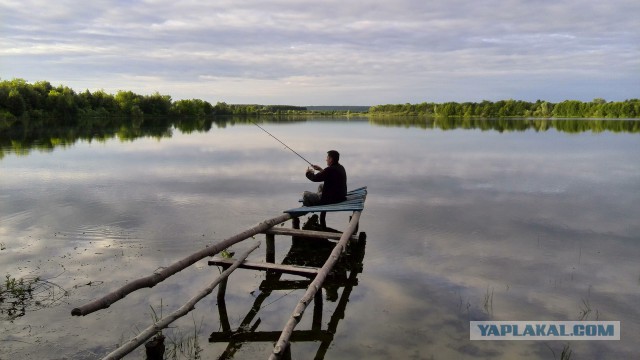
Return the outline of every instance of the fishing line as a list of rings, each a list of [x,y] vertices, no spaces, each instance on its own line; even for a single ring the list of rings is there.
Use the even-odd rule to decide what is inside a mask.
[[[249,120],[251,123],[258,127],[266,133],[272,137],[294,153],[313,167],[313,164],[306,159],[294,150],[280,140],[263,128],[254,122],[250,120]]]

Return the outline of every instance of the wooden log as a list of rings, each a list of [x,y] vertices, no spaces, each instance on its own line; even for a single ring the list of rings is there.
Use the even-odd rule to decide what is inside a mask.
[[[80,307],[72,310],[71,314],[75,316],[86,315],[95,311],[107,308],[112,304],[123,298],[130,293],[139,289],[147,287],[152,287],[161,282],[170,276],[192,265],[198,261],[206,257],[212,256],[236,243],[244,240],[278,224],[282,223],[292,218],[288,213],[274,218],[266,220],[251,228],[211,246],[201,250],[149,276],[135,280],[104,296]]]
[[[361,212],[355,211],[347,228],[344,232],[340,240],[336,245],[329,257],[312,282],[294,310],[283,330],[279,339],[275,345],[269,359],[272,360],[280,359],[281,357],[286,356],[286,352],[289,346],[289,339],[295,327],[299,322],[308,304],[313,300],[318,289],[321,289],[323,282],[345,249],[348,242],[354,232],[360,217]]]
[[[259,242],[244,253],[227,269],[208,286],[178,309],[165,318],[158,321],[144,330],[139,334],[106,356],[103,360],[120,359],[152,337],[160,331],[179,318],[185,315],[195,308],[196,303],[211,293],[216,286],[225,279],[247,258],[249,254],[260,246]]]
[[[292,229],[280,227],[274,227],[263,232],[266,234],[280,235],[287,236],[299,237],[312,238],[319,238],[333,240],[339,240],[343,234],[339,232],[315,231],[313,230],[306,230]],[[357,235],[352,235],[352,240],[357,240]]]
[[[315,276],[320,271],[316,268],[292,265],[272,264],[274,263],[246,262],[246,261],[239,265],[240,268],[255,270],[271,271],[311,277]],[[215,259],[208,262],[209,265],[224,266],[230,266],[234,261],[234,259]]]

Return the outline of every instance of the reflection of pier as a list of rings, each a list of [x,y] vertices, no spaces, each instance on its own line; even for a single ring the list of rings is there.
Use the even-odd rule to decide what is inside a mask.
[[[288,229],[276,229],[267,232],[267,263],[244,263],[241,267],[256,270],[266,271],[266,277],[259,286],[259,294],[251,307],[236,329],[231,328],[226,308],[225,296],[227,281],[223,281],[218,288],[218,308],[222,330],[210,335],[209,342],[228,342],[228,346],[221,355],[219,359],[231,359],[244,344],[250,342],[267,342],[276,343],[284,332],[280,330],[268,331],[257,331],[261,321],[258,314],[265,300],[275,292],[307,289],[318,272],[333,250],[336,244],[329,239],[339,239],[342,234],[338,232],[317,231],[311,230],[317,227],[317,216],[314,214],[302,230]],[[366,236],[363,232],[357,237],[353,236],[345,251],[326,278],[324,282],[313,298],[313,315],[311,329],[305,330],[293,330],[290,335],[289,342],[320,342],[314,359],[323,359],[336,333],[339,321],[344,318],[346,308],[351,292],[358,283],[357,275],[364,269],[362,264],[365,248]],[[275,264],[272,242],[275,235],[292,232],[306,237],[292,236],[292,245],[281,264]],[[323,314],[323,288],[327,300],[333,302],[337,301],[337,305],[329,320],[326,328],[322,330]],[[229,266],[231,262],[225,259],[217,259],[209,262],[210,265]],[[288,345],[281,355],[284,358],[290,358],[291,352]],[[284,274],[302,277],[307,279],[282,279]],[[339,296],[337,291],[344,288]]]

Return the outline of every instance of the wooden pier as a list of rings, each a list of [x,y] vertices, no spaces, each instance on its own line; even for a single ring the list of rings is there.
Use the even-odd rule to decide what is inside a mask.
[[[232,245],[258,234],[265,234],[266,249],[264,262],[244,260],[259,246],[259,242],[237,259],[216,258],[209,261],[209,265],[221,266],[226,270],[216,279],[179,309],[154,323],[135,337],[108,355],[103,359],[119,359],[159,333],[172,322],[194,309],[196,303],[218,287],[217,299],[222,331],[211,333],[209,342],[229,342],[221,358],[231,358],[243,343],[255,341],[276,342],[268,359],[290,358],[290,343],[300,341],[317,341],[321,344],[315,358],[323,358],[336,332],[338,321],[343,318],[350,293],[357,284],[357,274],[361,272],[366,237],[365,233],[356,234],[367,193],[366,186],[349,192],[346,201],[342,203],[312,207],[302,207],[286,210],[283,215],[262,222],[251,228],[191,255],[151,275],[134,281],[94,301],[72,310],[74,316],[84,316],[109,306],[134,291],[146,287],[151,287],[200,260],[216,254]],[[266,278],[260,285],[260,294],[238,328],[232,331],[226,311],[225,295],[228,284],[228,276],[238,268],[267,272]],[[272,291],[307,289],[281,330],[256,332],[260,319],[251,324],[262,304]],[[323,289],[335,289],[343,286],[342,294],[326,330],[321,330],[322,318]],[[326,212],[346,212],[352,212],[345,230],[341,232],[326,228]],[[275,264],[275,235],[291,237],[292,245],[281,264]],[[307,307],[313,300],[314,305],[312,330],[295,330]],[[311,213],[320,213],[319,224],[301,229],[299,217]],[[289,274],[305,278],[300,280],[281,279],[282,274]],[[313,266],[309,266],[309,257],[321,257]],[[292,219],[292,228],[277,226]],[[318,217],[314,215],[309,220],[308,225]]]
[[[232,329],[227,314],[225,296],[227,281],[218,287],[218,311],[222,330],[211,333],[208,341],[218,343],[229,343],[218,359],[231,359],[244,344],[254,342],[279,342],[284,333],[282,330],[258,330],[261,321],[259,315],[265,301],[278,291],[307,290],[311,287],[322,264],[330,257],[336,245],[332,240],[325,238],[293,237],[291,247],[280,264],[274,268],[273,264],[265,262],[259,270],[266,271],[266,277],[259,285],[260,292],[237,328]],[[352,237],[346,250],[338,260],[325,280],[312,297],[313,308],[311,329],[296,330],[291,329],[286,340],[286,347],[278,354],[269,354],[274,357],[287,359],[291,357],[291,343],[302,342],[320,343],[314,358],[322,360],[335,336],[340,320],[344,318],[346,308],[353,288],[358,285],[357,275],[362,272],[366,241],[366,236],[363,232],[357,237]],[[338,302],[327,326],[323,330],[323,290],[328,301]],[[233,261],[228,259],[216,259],[208,262],[212,265],[225,266]],[[302,279],[282,279],[283,274],[291,274],[302,277]],[[299,268],[312,269],[316,276],[310,272],[297,272]],[[319,267],[294,265],[301,263],[312,263]],[[252,262],[247,268],[254,269]],[[333,233],[333,238],[342,233]],[[338,291],[341,287],[342,291],[338,298]]]
[[[281,274],[293,274],[314,279],[309,283],[297,283],[305,286],[306,290],[281,332],[264,332],[256,333],[254,327],[247,328],[246,318],[237,331],[230,331],[225,324],[221,333],[213,333],[210,337],[210,342],[229,341],[230,345],[221,358],[228,358],[230,349],[237,349],[237,344],[249,341],[273,341],[275,334],[279,334],[272,353],[268,359],[290,358],[290,344],[291,340],[308,341],[321,341],[323,345],[327,339],[332,339],[336,329],[324,331],[320,329],[322,313],[322,289],[324,283],[350,242],[353,244],[364,243],[366,236],[363,232],[359,236],[355,236],[366,197],[366,187],[354,190],[348,193],[347,200],[342,203],[312,207],[303,207],[287,210],[291,214],[305,214],[311,212],[320,212],[320,228],[326,228],[325,213],[331,211],[336,212],[353,211],[346,229],[342,232],[299,229],[299,222],[293,221],[293,229],[277,228],[271,228],[263,232],[266,236],[267,249],[265,263],[242,263],[239,268],[267,271],[271,276],[260,286],[268,290],[260,294],[268,296],[273,290],[266,283],[277,288],[284,286],[278,281]],[[312,239],[339,240],[320,268],[285,264],[274,264],[275,254],[275,235],[291,236],[294,242],[301,239]],[[310,302],[314,301],[314,318],[311,332],[298,332],[294,331]],[[233,259],[217,259],[209,261],[210,265],[228,266],[233,263]],[[219,288],[218,303],[224,303],[225,284]],[[226,306],[219,308],[222,323],[226,317]],[[255,314],[255,304],[248,316],[249,323]],[[350,271],[353,277],[352,282],[357,283],[356,278],[358,271]],[[328,345],[320,347],[326,352]]]

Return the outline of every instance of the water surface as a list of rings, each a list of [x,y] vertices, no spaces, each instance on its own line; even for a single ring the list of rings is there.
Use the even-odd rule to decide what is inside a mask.
[[[491,120],[443,125],[412,119],[374,121],[313,119],[293,122],[266,122],[261,125],[309,160],[322,165],[328,149],[340,150],[351,188],[368,186],[369,193],[359,229],[368,233],[362,272],[357,275],[357,286],[324,293],[321,328],[334,327],[336,336],[327,344],[319,341],[293,342],[293,358],[313,358],[321,346],[326,359],[395,358],[503,358],[548,359],[558,357],[567,343],[576,358],[631,358],[640,352],[635,334],[640,333],[640,267],[637,260],[640,256],[640,139],[637,121],[628,121],[517,123]],[[70,317],[71,309],[205,247],[297,205],[300,192],[316,188],[304,178],[305,162],[249,122],[232,122],[196,131],[161,129],[151,137],[107,136],[101,141],[88,136],[68,141],[29,137],[27,143],[3,138],[0,165],[0,272],[16,278],[40,277],[54,284],[21,317],[1,320],[0,358],[90,359],[105,355],[149,325],[155,315],[171,313],[208,284],[219,271],[204,260],[151,289],[140,290],[106,309],[84,317]],[[621,320],[621,341],[532,341],[494,342],[469,340],[469,320],[578,320]],[[259,299],[259,312],[250,322],[256,332],[280,331],[304,290],[278,290],[261,299],[259,286],[266,278],[264,273],[239,270],[232,275],[224,297],[230,327],[236,329]],[[195,311],[166,332],[176,342],[196,336],[204,358],[219,358],[228,344],[208,342],[209,335],[223,327],[215,294],[198,303]],[[232,351],[234,359],[267,358],[272,342],[244,342]],[[282,261],[292,242],[287,237],[276,238],[277,261]],[[328,225],[340,229],[348,222],[347,214],[329,214]],[[313,327],[311,306],[297,329],[308,330]],[[231,249],[238,252],[265,238],[261,235]],[[263,262],[265,244],[250,259]],[[140,351],[129,357],[142,358]]]

